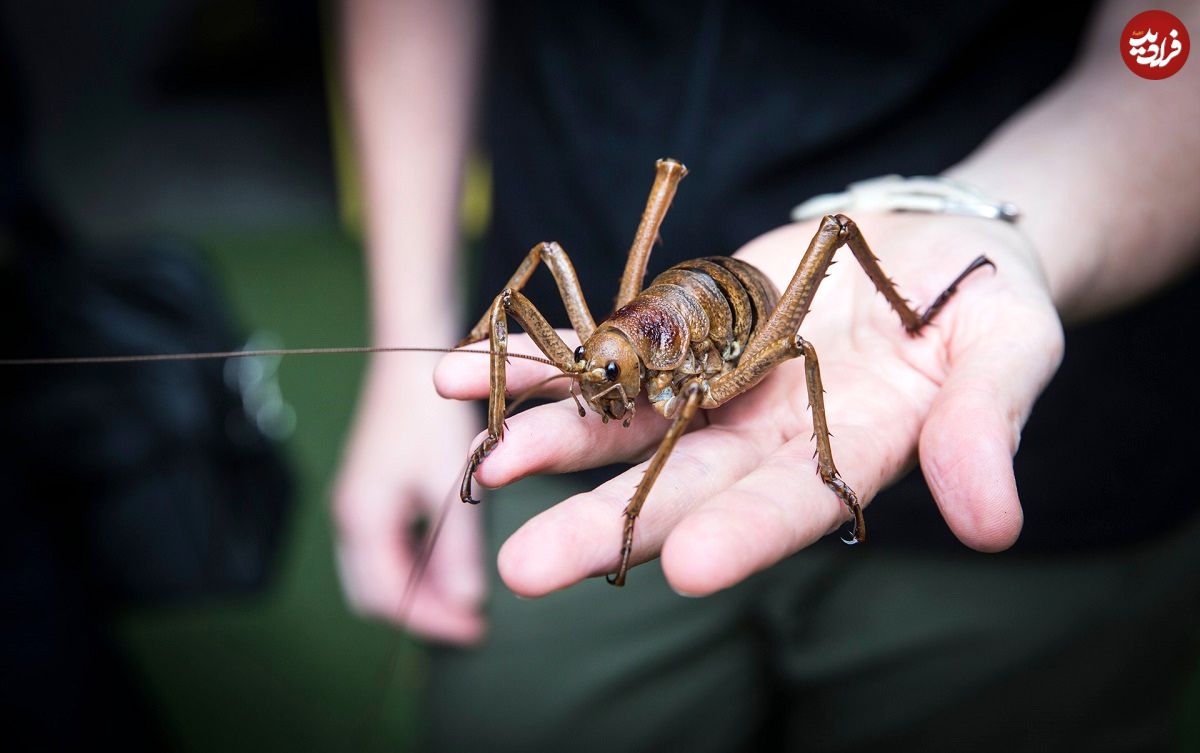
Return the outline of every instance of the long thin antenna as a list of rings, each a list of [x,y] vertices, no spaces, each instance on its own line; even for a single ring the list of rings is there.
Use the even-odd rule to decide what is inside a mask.
[[[0,360],[0,366],[54,366],[169,362],[305,355],[371,354],[407,352],[466,353],[493,355],[497,351],[465,348],[363,346],[287,348],[201,352],[191,353],[69,357],[11,358]],[[395,619],[403,624],[412,608],[417,590],[423,580],[447,516],[453,505],[455,495],[452,489],[427,531],[399,599]],[[364,750],[371,744],[382,710],[383,695],[395,674],[400,654],[400,636],[396,636],[376,680],[381,689],[375,702],[369,705],[356,725],[357,729],[351,738],[352,750]],[[539,382],[521,394],[505,413],[509,416],[515,408],[540,388],[554,379],[571,377],[571,374],[560,374]],[[507,357],[556,366],[554,362],[544,357],[508,352]]]
[[[347,751],[369,751],[376,738],[387,692],[395,676],[401,654],[403,634],[398,632],[390,641],[385,658],[375,678],[375,694],[357,720],[348,740]],[[430,523],[405,584],[393,619],[403,627],[412,609],[418,589],[423,581],[444,524],[457,500],[457,484],[447,494],[435,517]],[[464,462],[460,472],[465,472],[467,466]]]
[[[343,347],[328,347],[223,351],[170,354],[35,358],[0,359],[0,366],[45,366],[183,361],[301,355],[366,354],[373,353],[419,352],[464,353],[493,354],[492,350],[484,350],[459,348],[420,347],[355,346]],[[527,360],[554,366],[552,361],[542,357],[508,352],[506,357]]]
[[[445,522],[456,500],[456,489],[452,488],[437,515],[431,523],[403,590],[394,618],[400,625],[406,622],[412,609],[417,590],[422,582]],[[367,751],[374,740],[378,730],[385,694],[395,676],[400,656],[401,642],[398,635],[393,640],[376,682],[379,687],[376,697],[358,720],[349,751]],[[506,408],[505,417],[511,416],[518,406],[551,381],[564,378],[574,378],[572,374],[563,373],[540,381],[523,392]],[[465,463],[459,474],[466,471]]]

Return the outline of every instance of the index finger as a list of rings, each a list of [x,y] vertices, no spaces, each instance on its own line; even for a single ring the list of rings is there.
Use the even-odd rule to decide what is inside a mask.
[[[539,597],[592,576],[614,572],[619,562],[625,508],[649,463],[643,463],[628,470],[593,491],[575,496],[533,517],[507,540],[501,549],[498,562],[502,578],[512,591],[526,597]],[[710,426],[681,437],[650,494],[635,527],[632,562],[641,563],[656,557],[669,531],[692,510],[754,469],[768,450],[768,443],[753,441],[733,430]]]

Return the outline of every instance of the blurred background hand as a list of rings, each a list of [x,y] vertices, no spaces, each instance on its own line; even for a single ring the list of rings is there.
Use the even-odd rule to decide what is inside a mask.
[[[349,601],[357,611],[402,625],[420,636],[449,643],[468,644],[480,641],[486,627],[480,610],[486,587],[482,561],[480,516],[473,510],[462,510],[457,492],[469,441],[479,420],[468,405],[449,403],[435,395],[427,367],[414,366],[411,359],[383,356],[377,357],[368,371],[350,437],[333,491],[339,573]],[[417,537],[416,528],[422,520],[427,533],[444,513],[446,518],[426,570],[416,583],[410,583],[427,539]],[[475,357],[486,368],[487,358]]]

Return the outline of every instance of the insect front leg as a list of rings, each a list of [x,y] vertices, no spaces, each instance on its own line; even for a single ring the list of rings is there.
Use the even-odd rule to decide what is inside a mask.
[[[478,500],[473,499],[471,485],[473,474],[503,438],[506,403],[505,389],[508,340],[508,316],[512,316],[529,335],[535,344],[560,370],[567,372],[574,369],[574,358],[571,350],[545,318],[522,293],[506,288],[494,300],[488,316],[490,335],[490,387],[488,417],[488,434],[470,454],[460,489],[460,497],[464,503],[478,504]]]
[[[567,253],[557,242],[544,242],[533,246],[503,289],[515,292],[521,291],[540,263],[545,263],[554,278],[560,295],[566,308],[570,322],[581,342],[586,340],[595,329],[595,323],[586,302],[576,273]],[[489,338],[493,310],[489,308],[467,336],[456,347],[461,347]]]
[[[619,565],[616,574],[607,578],[609,583],[616,586],[623,586],[625,582],[632,550],[633,533],[636,520],[653,485],[680,437],[694,416],[702,401],[702,388],[700,380],[693,380],[683,387],[680,394],[684,401],[646,470],[624,512],[625,521]]]

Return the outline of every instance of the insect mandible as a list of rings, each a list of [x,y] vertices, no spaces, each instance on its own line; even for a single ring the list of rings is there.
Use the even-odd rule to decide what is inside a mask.
[[[917,334],[936,316],[968,274],[992,262],[982,255],[973,260],[921,314],[911,307],[884,272],[853,220],[841,214],[825,216],[782,295],[762,271],[735,257],[707,257],[675,264],[642,288],[648,260],[664,218],[687,168],[675,159],[657,160],[656,175],[620,281],[614,313],[596,325],[567,252],[556,242],[535,244],[488,310],[458,347],[490,340],[490,386],[487,435],[470,454],[460,489],[461,500],[472,504],[472,475],[503,439],[506,410],[505,388],[509,317],[517,321],[556,368],[574,380],[570,391],[583,418],[585,404],[604,418],[629,425],[635,414],[635,400],[644,389],[652,407],[671,422],[625,509],[618,569],[607,580],[618,587],[626,583],[636,519],[678,440],[699,409],[714,409],[755,386],[777,365],[803,356],[821,479],[847,507],[852,526],[847,543],[864,542],[867,533],[861,506],[854,491],[841,479],[833,460],[816,350],[798,332],[837,249],[846,245],[910,334]],[[549,268],[581,345],[573,351],[521,290],[542,262]]]

